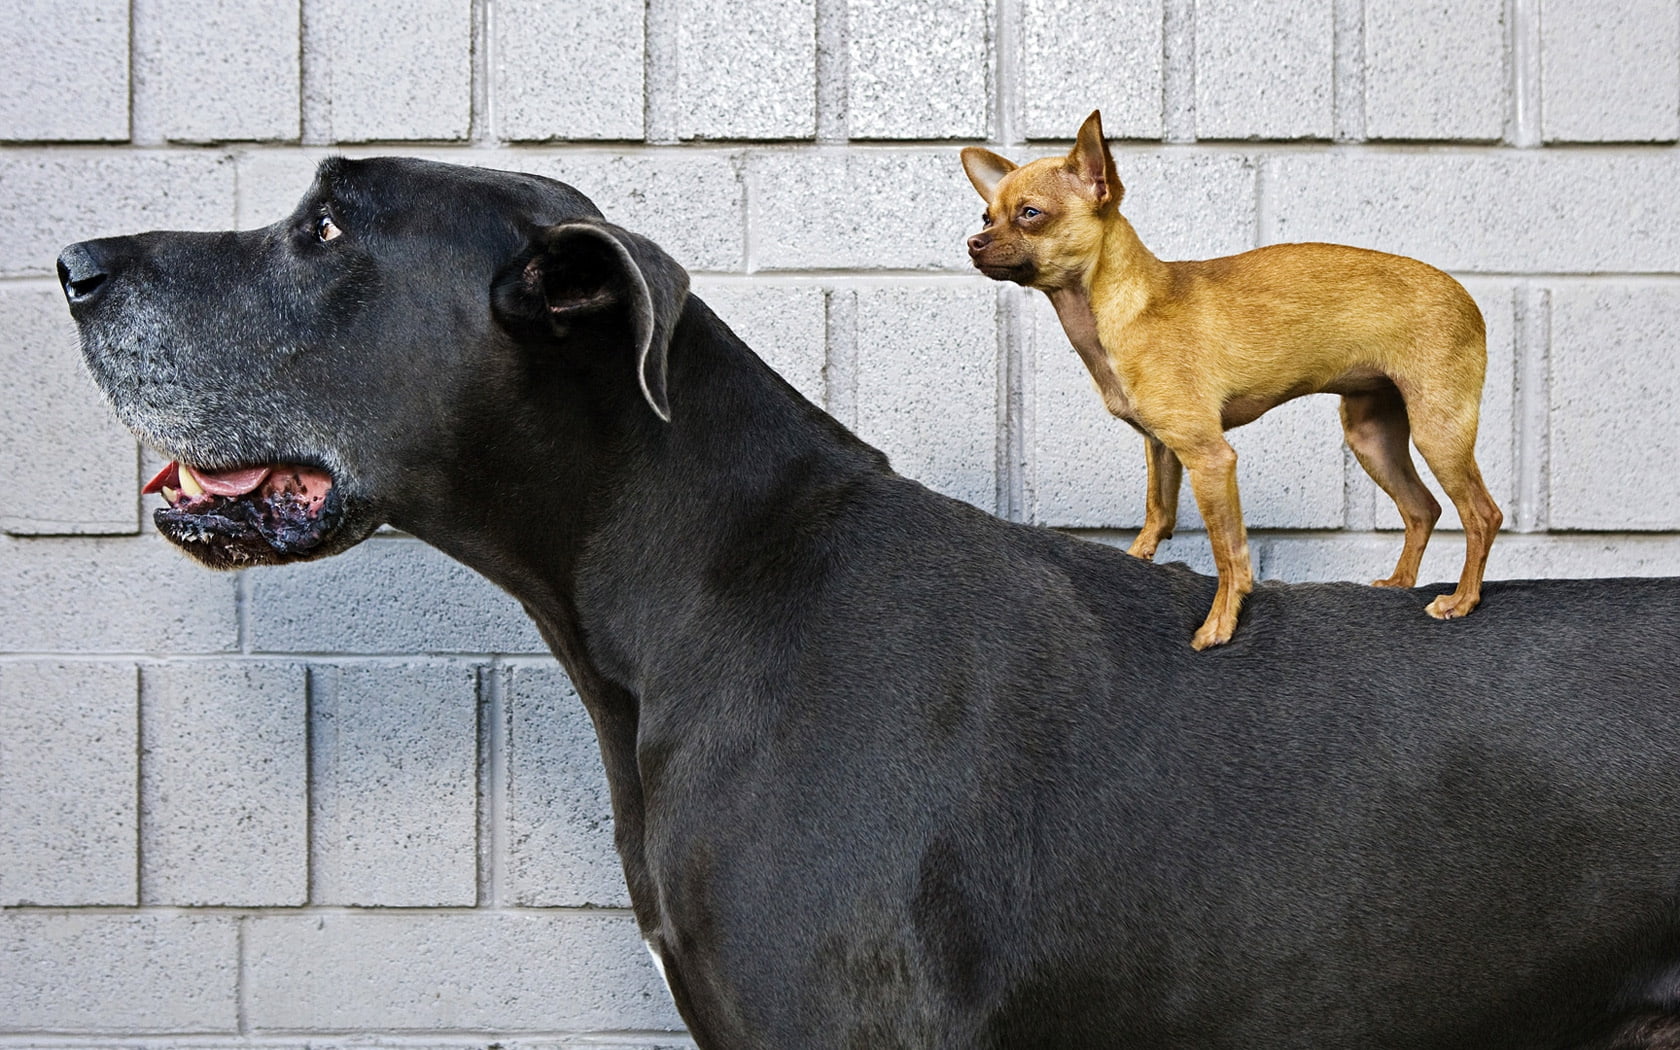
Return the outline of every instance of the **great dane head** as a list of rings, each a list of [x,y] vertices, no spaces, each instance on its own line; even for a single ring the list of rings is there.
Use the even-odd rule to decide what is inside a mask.
[[[71,244],[59,257],[58,270],[91,372],[127,427],[172,461],[147,487],[166,499],[154,515],[160,531],[204,563],[218,569],[316,558],[345,550],[387,521],[408,529],[443,502],[496,501],[521,468],[511,463],[475,492],[472,478],[514,444],[498,437],[525,426],[532,410],[576,414],[581,425],[658,427],[670,417],[665,350],[688,291],[685,271],[650,242],[604,221],[592,202],[573,188],[542,177],[397,158],[333,159],[322,162],[313,185],[290,216],[260,230],[208,233],[157,232]],[[569,449],[557,448],[542,466],[547,484],[565,484]]]

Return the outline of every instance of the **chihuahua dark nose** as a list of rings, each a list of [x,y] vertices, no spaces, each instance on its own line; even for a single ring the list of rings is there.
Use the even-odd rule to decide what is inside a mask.
[[[88,303],[98,292],[110,276],[110,264],[95,242],[84,242],[70,245],[62,251],[57,261],[57,273],[68,302],[72,307]]]
[[[977,254],[985,249],[992,242],[992,238],[985,234],[976,234],[968,239],[967,244],[971,254]]]

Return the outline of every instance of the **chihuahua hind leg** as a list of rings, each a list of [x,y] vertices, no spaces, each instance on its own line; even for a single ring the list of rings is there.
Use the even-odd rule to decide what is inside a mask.
[[[1340,411],[1345,439],[1361,466],[1396,505],[1404,524],[1404,543],[1392,576],[1372,582],[1376,586],[1409,588],[1415,585],[1424,551],[1442,511],[1440,505],[1421,480],[1410,454],[1410,428],[1405,403],[1396,387],[1389,386],[1384,390],[1342,396]]]
[[[1431,601],[1425,611],[1437,619],[1451,619],[1465,616],[1479,604],[1483,577],[1493,540],[1503,522],[1503,515],[1489,492],[1473,455],[1479,406],[1473,402],[1456,406],[1444,406],[1413,398],[1408,403],[1408,411],[1413,427],[1413,441],[1458,511],[1466,534],[1466,558],[1456,590]]]
[[[1183,466],[1171,449],[1155,438],[1146,436],[1147,487],[1146,496],[1146,515],[1144,525],[1128,549],[1128,555],[1152,561],[1160,542],[1171,537],[1174,531]]]

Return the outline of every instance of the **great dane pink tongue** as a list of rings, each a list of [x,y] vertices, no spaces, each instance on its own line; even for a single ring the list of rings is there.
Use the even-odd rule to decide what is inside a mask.
[[[237,469],[212,473],[201,468],[195,468],[182,464],[181,469],[192,473],[207,493],[227,497],[242,496],[254,490],[269,476],[273,468],[268,466]]]

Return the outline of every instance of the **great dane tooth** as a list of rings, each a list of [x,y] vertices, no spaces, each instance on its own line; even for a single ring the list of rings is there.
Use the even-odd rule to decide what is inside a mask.
[[[178,473],[181,484],[181,490],[189,496],[196,498],[204,494],[204,489],[190,467],[183,465]]]
[[[160,491],[166,502],[173,505],[177,500],[180,494],[179,490],[165,486]]]

